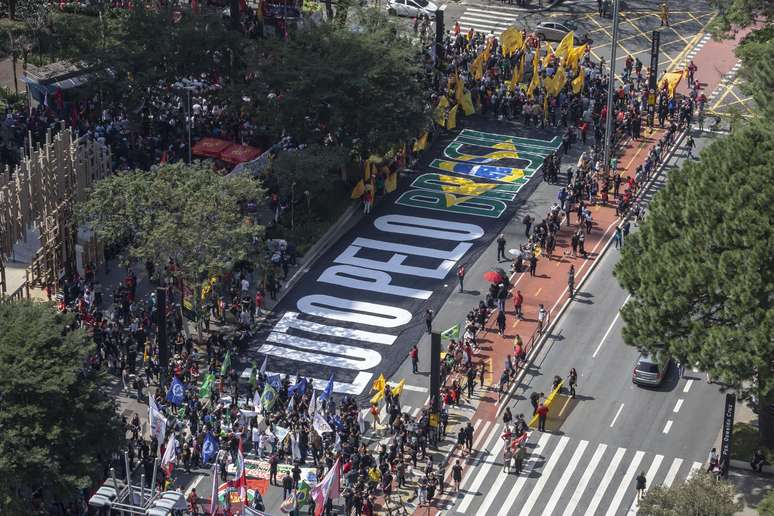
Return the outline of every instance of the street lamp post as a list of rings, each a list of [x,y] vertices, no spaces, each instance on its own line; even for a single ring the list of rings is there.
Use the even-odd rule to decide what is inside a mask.
[[[619,18],[619,0],[613,0],[613,26],[611,50],[610,73],[608,88],[607,107],[607,115],[605,133],[604,158],[604,170],[609,172],[613,141],[614,119],[613,108],[615,89],[615,72],[617,53]]]
[[[192,161],[192,147],[191,140],[192,122],[192,118],[191,95],[190,88],[186,89],[187,94],[187,98],[188,118],[187,122],[188,140],[188,163],[190,164]]]
[[[291,230],[295,229],[294,228],[294,192],[296,184],[296,181],[293,181],[291,185]]]

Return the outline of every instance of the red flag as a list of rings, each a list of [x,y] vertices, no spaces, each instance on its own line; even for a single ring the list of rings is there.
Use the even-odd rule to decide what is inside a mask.
[[[247,480],[244,461],[242,440],[240,438],[237,456],[236,472],[235,477],[236,485],[239,491],[240,497],[244,506],[247,506],[248,502],[247,495]]]
[[[329,498],[333,500],[338,499],[340,492],[340,459],[337,459],[332,468],[328,471],[323,479],[311,489],[310,496],[315,502],[315,516],[319,516],[323,513],[326,503]]]
[[[198,13],[198,0],[191,0],[191,8],[194,13]]]

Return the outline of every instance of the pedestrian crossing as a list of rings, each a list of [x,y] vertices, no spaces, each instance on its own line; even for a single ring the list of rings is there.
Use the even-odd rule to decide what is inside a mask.
[[[497,513],[523,516],[538,515],[545,516],[600,515],[611,516],[634,515],[637,511],[635,480],[640,472],[645,472],[648,489],[658,485],[670,486],[676,481],[689,478],[702,467],[702,463],[681,458],[668,458],[661,454],[575,439],[567,436],[544,433],[531,437],[528,456],[521,475],[505,473],[502,462],[504,442],[500,437],[502,425],[492,425],[488,434],[484,425],[476,443],[480,454],[467,469],[462,481],[460,492],[451,494],[451,500],[444,504],[451,514],[486,516]]]
[[[460,25],[461,32],[466,33],[472,28],[477,32],[482,32],[486,34],[494,33],[497,37],[506,29],[511,26],[517,25],[517,19],[519,15],[519,10],[505,6],[499,6],[495,8],[484,6],[468,7],[460,17],[458,21]]]

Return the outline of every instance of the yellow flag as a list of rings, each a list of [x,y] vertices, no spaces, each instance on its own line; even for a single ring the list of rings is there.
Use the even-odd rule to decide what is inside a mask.
[[[384,392],[383,390],[378,392],[371,398],[370,403],[372,405],[377,405],[384,397]]]
[[[525,57],[526,56],[522,55],[518,65],[514,67],[513,73],[509,89],[511,91],[515,90],[518,86],[523,78]]]
[[[465,116],[471,116],[475,111],[472,100],[471,92],[467,91],[464,94],[462,103],[461,104]]]
[[[566,83],[566,74],[564,66],[559,66],[555,74],[554,73],[551,95],[555,97],[559,95]]]
[[[585,44],[579,47],[575,47],[568,52],[566,63],[573,68],[574,71],[577,71],[581,59],[586,52],[589,45]]]
[[[545,95],[544,98],[543,107],[543,111],[544,119],[547,119],[548,115],[548,95]]]
[[[386,381],[384,376],[383,373],[379,375],[379,377],[373,382],[372,386],[372,390],[375,391],[380,392],[384,391],[385,385],[386,385]]]
[[[456,73],[455,95],[455,99],[458,104],[462,103],[464,99],[464,92],[463,81],[459,78],[459,73]]]
[[[566,59],[570,51],[572,51],[574,47],[574,32],[572,31],[565,35],[565,36],[556,48],[555,53],[556,56],[561,58]]]
[[[555,54],[553,49],[550,44],[551,43],[547,43],[547,53],[542,62],[544,68],[548,66],[549,62],[550,62],[551,56]]]
[[[397,189],[397,184],[398,172],[393,172],[388,175],[385,184],[385,193],[391,193]]]
[[[434,111],[434,119],[437,124],[442,126],[445,125],[446,114],[445,111],[449,104],[448,99],[443,95],[439,100],[439,101]]]
[[[504,55],[510,55],[512,54],[523,46],[523,36],[521,30],[512,26],[504,31],[501,36],[501,44]]]
[[[456,128],[456,119],[459,105],[456,105],[450,109],[448,115],[446,126],[447,130],[451,130]]]
[[[393,396],[397,396],[401,394],[406,381],[404,377],[397,385],[392,388],[392,392]]]
[[[359,199],[365,192],[365,185],[363,180],[361,179],[355,186],[353,190],[351,195],[351,199]]]
[[[554,93],[555,87],[556,74],[550,77],[547,76],[543,79],[542,84],[546,91],[546,96],[550,95],[555,97]]]
[[[682,71],[671,72],[665,73],[659,85],[659,89],[662,89],[666,86],[668,89],[669,94],[669,98],[673,98],[675,93],[676,89],[680,82],[686,74],[687,70],[680,70]]]
[[[428,137],[428,132],[426,131],[422,133],[422,134],[413,145],[413,151],[418,152],[423,150],[427,147]]]
[[[584,83],[585,79],[585,75],[582,70],[581,72],[572,82],[572,87],[573,93],[577,94],[582,90]]]

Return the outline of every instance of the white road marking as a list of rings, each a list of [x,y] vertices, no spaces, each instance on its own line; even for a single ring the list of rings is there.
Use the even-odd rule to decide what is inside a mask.
[[[543,433],[540,438],[536,446],[532,451],[530,455],[530,465],[516,481],[502,506],[505,508],[510,508],[514,506],[516,498],[534,469],[538,459],[537,457],[541,454],[550,437],[549,433]]]
[[[187,499],[189,495],[193,490],[197,488],[200,482],[204,479],[204,475],[198,475],[195,479],[186,490],[184,493],[185,498]]]
[[[610,424],[610,428],[612,428],[614,425],[617,419],[621,413],[624,406],[624,404],[622,403],[619,408]]]
[[[607,448],[606,444],[600,443],[594,453],[571,498],[566,505],[563,516],[572,516],[590,480]]]
[[[682,406],[684,402],[684,400],[682,399],[678,399],[675,406],[673,410],[674,413],[678,413]]]
[[[567,485],[582,457],[589,442],[585,440],[581,440],[572,456],[554,490],[548,500],[548,501],[542,513],[546,516],[550,516],[557,504]]]
[[[429,389],[426,387],[416,386],[405,384],[403,388],[403,389],[408,391],[423,392],[429,392]]]
[[[690,389],[693,384],[694,380],[693,381],[692,379],[687,381],[683,389],[684,394],[685,393],[688,393]]]
[[[606,513],[606,516],[614,516],[616,513],[626,491],[630,489],[632,481],[635,477],[641,461],[644,456],[644,452],[638,450],[629,465],[615,493]]]
[[[481,466],[472,484],[466,488],[468,492],[460,505],[460,512],[466,513],[469,507],[481,486],[488,475],[495,460]],[[505,444],[505,440],[498,437],[493,449],[489,453],[490,456],[495,459],[499,456]],[[482,457],[485,455],[482,452]]]
[[[474,462],[467,466],[464,477],[462,479],[460,486],[461,488],[466,485],[475,470],[475,466],[483,459],[484,450],[478,451],[477,457]],[[481,448],[481,444],[487,436],[487,429],[491,423],[490,421],[486,421],[482,427],[482,428],[474,443],[475,448]],[[493,433],[495,435],[499,434],[498,426],[496,425],[492,427]],[[491,435],[488,436],[491,440]]]
[[[667,488],[671,486],[684,460],[680,458],[675,458],[664,480],[663,485]]]
[[[592,356],[592,358],[596,358],[596,357],[609,334],[618,320],[620,316],[620,308],[617,312],[615,317],[599,343]],[[624,301],[622,307],[627,303],[631,296],[632,295],[628,295]]]
[[[646,474],[646,485],[645,494],[653,485],[653,481],[663,460],[664,456],[662,455],[656,455],[651,465]],[[627,514],[636,515],[638,503],[637,496],[635,496]]]
[[[531,490],[529,497],[522,507],[520,516],[528,516],[537,501],[555,466],[569,441],[569,437],[562,436],[557,446],[551,453],[549,460],[543,467],[540,477],[537,482]],[[556,493],[549,495],[553,498],[557,498]]]
[[[693,477],[702,467],[704,463],[698,462],[694,462],[692,465],[687,478],[689,479]]]
[[[596,491],[585,513],[586,516],[593,516],[596,512],[607,489],[614,476],[617,469],[626,451],[626,448],[618,448],[608,467],[599,483]]]
[[[665,425],[663,432],[665,434],[669,433],[670,430],[673,423],[673,421],[672,420],[668,420]]]

